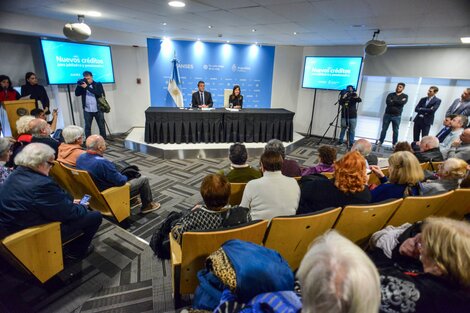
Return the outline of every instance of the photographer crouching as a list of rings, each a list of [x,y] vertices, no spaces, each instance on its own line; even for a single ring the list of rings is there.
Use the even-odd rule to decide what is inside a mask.
[[[356,125],[357,119],[357,103],[362,102],[362,100],[357,94],[355,89],[352,85],[348,85],[347,88],[341,91],[339,97],[339,103],[341,107],[341,131],[339,137],[338,143],[339,145],[343,144],[344,137],[348,129],[348,140],[347,144],[349,150],[351,148],[354,142]]]

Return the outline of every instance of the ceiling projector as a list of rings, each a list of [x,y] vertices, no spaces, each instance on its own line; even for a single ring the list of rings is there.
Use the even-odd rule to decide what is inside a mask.
[[[91,35],[91,31],[90,27],[86,24],[84,22],[85,15],[78,15],[78,22],[74,23],[68,23],[64,25],[63,30],[64,35],[69,39],[75,41],[83,41],[87,40],[90,36]]]
[[[387,50],[387,45],[385,41],[377,40],[376,38],[379,33],[380,33],[380,29],[374,32],[374,34],[372,40],[369,40],[365,45],[365,53],[372,56],[378,56],[384,54]]]

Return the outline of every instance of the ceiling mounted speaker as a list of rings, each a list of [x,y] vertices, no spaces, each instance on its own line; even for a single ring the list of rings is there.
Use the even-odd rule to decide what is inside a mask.
[[[91,31],[90,27],[86,24],[84,22],[84,15],[78,15],[78,22],[76,23],[68,23],[64,25],[63,30],[64,35],[69,39],[75,41],[83,41],[87,40],[90,36],[91,35]]]
[[[384,54],[387,50],[387,45],[385,41],[383,41],[376,39],[377,35],[380,33],[380,29],[374,32],[374,34],[372,40],[368,41],[365,45],[365,53],[372,56],[378,56]]]

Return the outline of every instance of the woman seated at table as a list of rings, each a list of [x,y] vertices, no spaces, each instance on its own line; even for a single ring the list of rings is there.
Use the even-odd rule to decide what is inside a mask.
[[[367,181],[366,166],[365,158],[357,151],[347,153],[342,159],[335,162],[334,167],[334,179],[330,180],[321,175],[315,175],[302,178],[301,185],[301,194],[299,206],[296,214],[302,214],[315,212],[326,208],[344,206],[351,204],[366,204],[370,202],[371,196],[370,192],[366,185]]]
[[[459,188],[460,181],[465,177],[467,170],[467,163],[463,160],[455,158],[449,158],[441,165],[439,167],[437,174],[440,179],[427,181],[421,184],[422,191],[423,195],[429,196],[453,190]]]
[[[370,166],[370,169],[379,177],[381,184],[372,190],[372,203],[380,202],[390,199],[396,199],[408,196],[416,196],[421,194],[419,183],[424,179],[424,173],[416,157],[413,153],[406,151],[401,151],[392,154],[389,158],[389,178],[386,177],[378,166]]]
[[[243,97],[241,94],[240,86],[239,85],[235,85],[233,88],[233,91],[229,98],[229,107],[231,108],[238,109],[242,109],[243,103]]]
[[[226,207],[230,196],[230,184],[225,176],[217,174],[209,174],[203,180],[200,189],[201,195],[204,201],[204,205],[197,205],[194,207],[176,223],[171,232],[175,239],[180,243],[184,232],[193,231],[198,231],[213,230],[225,227],[234,226],[251,221],[249,209],[237,206],[233,207]]]

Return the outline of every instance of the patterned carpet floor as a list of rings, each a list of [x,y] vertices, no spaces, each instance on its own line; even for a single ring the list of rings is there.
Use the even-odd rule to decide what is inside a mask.
[[[42,285],[32,278],[17,272],[0,257],[0,312],[174,312],[171,290],[171,270],[168,262],[157,260],[147,243],[169,212],[186,210],[202,201],[199,191],[200,182],[204,176],[227,167],[230,163],[228,159],[205,159],[165,160],[126,149],[123,144],[124,136],[120,136],[109,142],[105,156],[113,161],[124,160],[139,167],[142,174],[149,178],[154,199],[161,203],[161,209],[146,215],[142,215],[139,208],[133,208],[131,216],[125,224],[117,225],[105,219],[94,239],[95,251],[85,259],[78,262],[65,264],[65,269],[54,278]],[[303,138],[300,146],[287,156],[306,166],[310,166],[318,162],[318,137]],[[258,166],[260,156],[250,156],[249,163],[254,166]],[[345,147],[338,148],[338,158],[346,152]]]

